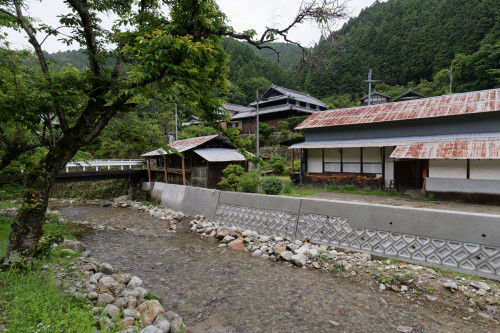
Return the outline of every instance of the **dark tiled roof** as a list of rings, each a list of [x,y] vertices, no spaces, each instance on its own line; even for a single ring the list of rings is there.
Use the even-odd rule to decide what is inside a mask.
[[[272,90],[275,90],[282,94],[285,97],[278,97],[270,98],[270,100],[276,100],[284,98],[292,98],[296,100],[320,106],[327,107],[327,105],[319,100],[305,93],[300,92],[287,88],[279,86],[273,84],[263,95],[264,96]],[[249,105],[256,105],[256,100]]]
[[[282,104],[284,105],[272,106],[274,107],[260,108],[259,111],[259,115],[267,114],[276,112],[293,110],[306,113],[313,114],[321,111],[318,110],[313,110],[309,108],[299,106],[292,104]],[[254,109],[253,111],[243,112],[237,114],[232,117],[233,120],[247,118],[256,116],[256,110]]]
[[[409,89],[408,91],[399,96],[392,100],[392,102],[396,102],[410,100],[424,98],[426,98],[426,96],[425,96],[413,91],[414,90]]]

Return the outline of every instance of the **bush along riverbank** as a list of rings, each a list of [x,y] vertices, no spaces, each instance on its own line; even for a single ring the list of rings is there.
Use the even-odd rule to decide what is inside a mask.
[[[0,272],[0,306],[2,313],[0,320],[0,329],[9,332],[118,332],[168,333],[191,332],[184,325],[181,317],[173,311],[165,311],[160,302],[161,296],[152,294],[142,286],[143,282],[139,277],[120,272],[107,263],[100,263],[90,256],[84,244],[76,240],[64,239],[64,241],[50,244],[46,252],[46,259],[36,260],[28,271],[20,271]],[[70,235],[69,226],[70,222],[59,216],[58,211],[50,211],[50,229],[57,229],[60,235]],[[2,224],[11,219],[5,216],[15,216],[16,208],[7,208],[0,211]]]
[[[311,244],[308,239],[293,241],[287,238],[275,236],[260,235],[256,232],[228,226],[215,222],[210,222],[202,216],[197,216],[190,223],[192,232],[200,234],[201,238],[214,238],[218,240],[218,246],[249,252],[252,256],[281,262],[291,267],[298,267],[331,273],[358,282],[365,283],[371,288],[380,292],[394,292],[411,301],[422,302],[440,302],[452,309],[463,309],[463,319],[474,320],[477,316],[498,322],[500,321],[500,286],[499,282],[483,280],[475,276],[451,272],[402,262],[392,259],[372,257],[369,253],[360,253],[322,245]]]

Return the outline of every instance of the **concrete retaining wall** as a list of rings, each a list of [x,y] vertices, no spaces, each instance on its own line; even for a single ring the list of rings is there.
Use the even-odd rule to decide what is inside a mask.
[[[391,257],[410,262],[462,272],[500,280],[500,216],[494,215],[403,207],[362,203],[273,196],[219,191],[160,183],[155,183],[152,193],[162,191],[161,200],[162,204],[190,215],[201,214],[229,225],[253,230],[261,234],[285,236],[294,239],[310,238],[312,242],[358,251],[366,252],[385,257]]]
[[[448,192],[471,193],[492,194],[496,195],[500,195],[500,180],[482,179],[458,179],[431,177],[426,178],[426,191],[433,192]]]

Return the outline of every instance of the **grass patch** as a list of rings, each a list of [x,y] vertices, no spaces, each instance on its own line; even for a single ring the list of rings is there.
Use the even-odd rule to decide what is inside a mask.
[[[429,267],[436,272],[446,275],[449,275],[457,277],[462,277],[466,279],[478,281],[482,281],[483,279],[480,277],[463,273],[456,272],[438,268],[433,267]],[[490,281],[487,282],[490,283]]]
[[[372,190],[371,188],[359,189],[351,185],[340,186],[334,185],[327,187],[303,187],[301,188],[292,184],[289,178],[287,183],[285,183],[285,187],[282,193],[287,196],[298,197],[304,197],[326,192],[341,193],[356,194],[360,194],[380,196],[402,197],[405,195],[399,192],[395,191]],[[284,177],[277,177],[280,178],[286,178]]]
[[[30,270],[22,273],[14,271],[0,272],[0,306],[2,313],[0,321],[6,328],[6,332],[92,332],[96,329],[92,311],[90,306],[86,304],[86,300],[77,298],[64,293],[54,284],[52,279],[38,267],[34,267]]]
[[[3,209],[19,207],[19,205],[13,204],[9,202],[1,201],[0,202],[0,210]]]
[[[37,261],[27,270],[22,272],[14,271],[0,272],[0,327],[5,327],[5,332],[93,332],[97,327],[91,308],[87,303],[86,299],[78,298],[64,293],[54,282],[53,278],[46,272],[41,270],[41,265],[47,261]],[[74,231],[70,229],[68,223],[57,223],[57,217],[49,217],[44,226],[44,234],[46,238],[56,234],[63,235],[68,238],[72,237]],[[5,254],[8,238],[11,228],[12,218],[0,217],[0,257]],[[50,260],[64,260],[59,258],[56,251],[55,255]]]
[[[0,188],[0,200],[22,200],[23,196],[24,196],[25,190],[23,186],[19,183],[13,182],[11,183],[6,183],[1,185]]]

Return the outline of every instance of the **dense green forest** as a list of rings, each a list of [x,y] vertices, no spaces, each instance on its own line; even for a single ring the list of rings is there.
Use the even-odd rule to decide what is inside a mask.
[[[347,23],[335,35],[340,47],[330,47],[324,40],[315,48],[315,52],[325,54],[334,69],[332,72],[305,72],[302,85],[305,90],[320,98],[340,94],[351,94],[359,97],[366,90],[366,86],[363,82],[367,77],[368,69],[373,68],[373,77],[388,85],[417,85],[423,81],[449,81],[446,71],[453,65],[454,92],[491,88],[498,86],[500,54],[500,7],[497,0],[390,0],[375,5]],[[442,94],[447,92],[445,82],[437,82],[431,94]]]

